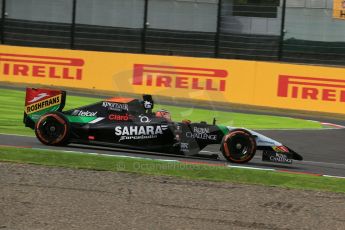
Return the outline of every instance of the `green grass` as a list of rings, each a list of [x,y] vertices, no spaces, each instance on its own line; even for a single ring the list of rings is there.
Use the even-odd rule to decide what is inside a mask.
[[[21,149],[10,147],[0,147],[0,161],[22,163],[38,164],[40,165],[66,167],[70,168],[124,172],[137,173],[151,175],[160,175],[177,177],[186,179],[230,182],[271,186],[298,189],[316,190],[345,193],[345,179],[323,177],[319,177],[308,175],[300,175],[267,171],[263,171],[215,166],[199,165],[188,164],[173,162],[163,162],[155,160],[141,159],[135,159],[97,155],[87,155],[76,152],[72,153],[33,149]]]
[[[217,120],[218,124],[228,125],[253,129],[318,129],[323,128],[319,123],[300,119],[294,119],[285,117],[258,115],[226,112],[210,110],[162,105],[156,105],[155,109],[163,108],[167,109],[171,112],[172,116],[175,121],[180,121],[184,119],[189,119],[196,122],[203,121],[212,122],[214,116]],[[33,132],[29,129],[24,127],[22,121],[23,117],[24,105],[25,91],[12,90],[6,89],[0,89],[0,133],[6,133],[28,135],[33,135]],[[71,109],[93,103],[99,101],[99,99],[75,96],[67,96],[66,106],[65,109]]]

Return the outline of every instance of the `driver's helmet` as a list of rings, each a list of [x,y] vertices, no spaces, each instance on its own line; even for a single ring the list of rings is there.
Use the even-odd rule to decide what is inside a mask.
[[[167,121],[171,121],[171,116],[169,111],[162,109],[160,110],[159,110],[155,113],[156,117],[160,117],[166,119]]]

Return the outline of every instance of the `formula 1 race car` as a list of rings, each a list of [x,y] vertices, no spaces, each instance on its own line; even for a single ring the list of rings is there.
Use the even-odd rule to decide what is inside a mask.
[[[70,143],[105,146],[136,150],[191,156],[199,156],[202,149],[211,144],[220,144],[220,151],[228,161],[236,163],[246,163],[253,158],[257,150],[263,150],[263,160],[281,163],[292,163],[292,159],[303,160],[302,156],[278,142],[263,135],[248,129],[217,125],[214,118],[212,125],[205,122],[193,123],[188,120],[177,122],[171,120],[169,112],[162,110],[153,113],[154,103],[151,95],[144,95],[143,100],[118,97],[108,99],[89,105],[80,107],[66,111],[62,111],[64,107],[66,98],[66,92],[61,90],[27,88],[25,105],[24,120],[25,126],[34,129],[38,140],[46,145],[66,145]]]

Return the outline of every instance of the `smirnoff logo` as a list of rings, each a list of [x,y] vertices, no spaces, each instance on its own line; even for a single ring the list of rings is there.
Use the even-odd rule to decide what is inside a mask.
[[[166,88],[189,89],[199,90],[218,91],[226,91],[226,79],[228,75],[226,70],[213,69],[199,68],[183,67],[171,66],[151,65],[143,64],[134,64],[133,80],[132,85],[142,85],[154,87]]]
[[[345,102],[345,80],[320,78],[306,77],[294,76],[280,75],[278,82],[278,91],[277,96],[282,97],[300,99],[320,101],[341,102]]]
[[[0,68],[2,76],[17,77],[27,77],[46,78],[50,78],[72,80],[82,80],[82,74],[84,63],[84,59],[74,58],[44,56],[30,55],[12,54],[0,53]]]

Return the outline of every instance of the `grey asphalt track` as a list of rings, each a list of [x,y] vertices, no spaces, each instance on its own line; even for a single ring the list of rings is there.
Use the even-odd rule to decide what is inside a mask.
[[[316,173],[337,176],[345,176],[345,149],[344,145],[345,135],[345,129],[332,129],[328,130],[270,130],[258,131],[261,133],[279,141],[301,154],[305,160],[301,162],[296,161],[291,165],[274,164],[261,161],[261,152],[258,152],[254,159],[244,166],[264,168],[271,168],[281,170],[286,170],[300,172]],[[214,163],[214,160],[190,158],[158,154],[149,154],[133,152],[126,150],[114,149],[92,146],[70,145],[66,147],[58,147],[44,146],[34,137],[30,137],[7,135],[0,134],[0,145],[11,145],[36,148],[90,152],[102,154],[121,155],[135,156],[156,159],[166,159],[192,161],[210,162]],[[240,109],[225,107],[215,107],[215,109],[233,112],[239,112],[270,115],[287,116],[296,118],[309,119],[325,122],[329,122],[345,126],[345,119],[330,115],[324,115],[297,113],[288,113],[285,111],[260,111],[248,109]],[[91,97],[101,98],[105,96],[78,92],[68,91],[70,95],[90,96]],[[218,153],[219,146],[208,146],[203,153],[206,154]],[[25,86],[11,85],[4,85],[0,84],[0,88],[24,90]],[[174,104],[168,101],[161,101],[162,104]],[[190,107],[191,105],[182,103],[182,106]],[[218,160],[218,162],[228,163],[223,160]],[[197,106],[193,104],[192,106],[206,108],[203,106]]]
[[[270,130],[258,131],[283,143],[293,149],[304,157],[304,161],[294,161],[292,165],[281,164],[265,162],[261,161],[261,152],[258,152],[252,161],[242,166],[265,168],[298,172],[314,173],[335,176],[345,176],[345,149],[343,145],[345,138],[345,129],[332,130]],[[92,153],[116,155],[131,156],[154,159],[163,159],[205,162],[218,163],[229,163],[223,159],[217,160],[198,158],[192,158],[188,157],[159,154],[138,153],[137,151],[133,151],[102,147],[71,144],[65,147],[46,146],[42,144],[34,137],[20,136],[0,134],[0,145],[4,145],[35,148],[59,150],[76,151],[88,153]],[[219,153],[219,146],[210,146],[203,150],[203,154]]]

